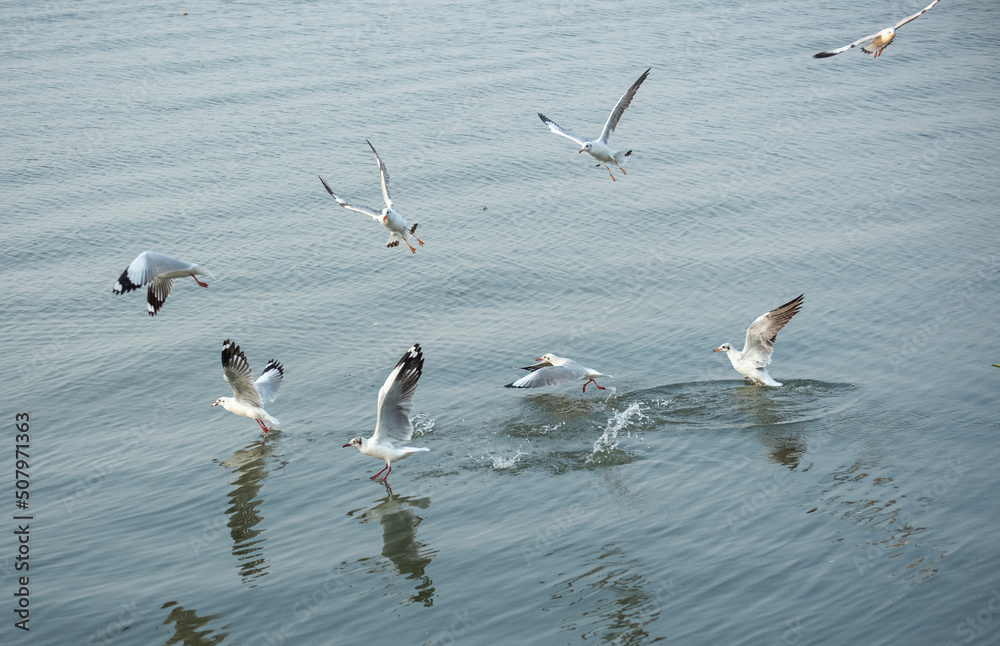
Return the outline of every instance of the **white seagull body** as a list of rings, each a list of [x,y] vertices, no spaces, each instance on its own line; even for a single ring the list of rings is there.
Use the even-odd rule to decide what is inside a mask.
[[[637,89],[646,78],[652,68],[648,68],[621,97],[612,111],[599,138],[592,140],[587,140],[568,132],[539,112],[538,115],[544,124],[548,126],[551,131],[568,138],[579,144],[581,148],[578,152],[587,152],[601,163],[608,170],[613,182],[615,178],[608,164],[613,162],[619,167],[623,174],[626,174],[622,165],[631,154],[633,150],[621,151],[616,151],[608,145],[610,135],[615,129],[623,113],[630,103]]]
[[[253,419],[259,424],[265,434],[272,430],[265,425],[264,420],[276,425],[281,423],[269,415],[263,408],[263,404],[274,400],[283,377],[283,366],[273,359],[269,361],[258,379],[254,382],[251,369],[243,352],[239,347],[227,339],[223,344],[221,356],[225,380],[231,385],[234,397],[220,397],[211,406],[222,405],[226,410],[235,414]]]
[[[900,21],[893,27],[886,28],[875,34],[867,36],[837,49],[817,53],[812,56],[816,58],[821,58],[833,56],[865,43],[861,48],[865,53],[870,54],[875,58],[894,40],[896,30],[915,19],[937,4],[941,0],[933,0],[929,5],[920,11]]]
[[[738,352],[729,342],[712,350],[716,352],[724,351],[737,371],[758,385],[762,384],[777,387],[783,385],[771,378],[765,367],[770,364],[777,333],[799,310],[803,301],[803,295],[758,317],[747,330],[744,349]]]
[[[383,198],[386,205],[380,212],[363,205],[352,205],[336,195],[322,177],[319,177],[324,186],[329,193],[341,206],[350,210],[370,216],[390,231],[390,236],[387,242],[386,247],[397,247],[402,240],[414,254],[416,249],[407,241],[407,234],[412,235],[421,247],[425,244],[414,235],[418,224],[409,225],[407,221],[395,210],[389,192],[389,176],[385,167],[371,143],[366,138],[366,141],[374,153],[378,164]]]
[[[202,287],[209,287],[206,283],[200,281],[195,277],[199,275],[214,279],[210,272],[194,264],[179,260],[166,255],[150,251],[145,251],[135,258],[125,271],[121,275],[113,288],[113,293],[118,294],[130,292],[148,284],[147,309],[150,316],[154,316],[160,309],[171,291],[174,279],[190,275]]]
[[[385,461],[385,467],[370,478],[375,479],[385,471],[384,482],[391,471],[391,463],[404,459],[417,452],[427,451],[430,449],[406,446],[412,439],[413,427],[410,417],[413,396],[422,372],[424,358],[419,344],[414,344],[401,358],[379,391],[376,428],[371,438],[356,437],[342,447],[357,447],[362,453]]]
[[[583,393],[589,383],[593,383],[598,389],[605,390],[594,380],[598,378],[610,378],[610,375],[606,375],[581,365],[570,359],[558,357],[549,352],[536,360],[540,362],[520,369],[529,370],[530,374],[514,382],[505,385],[506,388],[533,388],[554,385],[572,380],[582,380],[586,382],[583,386]]]

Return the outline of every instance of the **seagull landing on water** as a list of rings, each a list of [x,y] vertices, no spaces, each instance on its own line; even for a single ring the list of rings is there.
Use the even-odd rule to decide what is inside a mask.
[[[758,317],[749,327],[746,334],[744,349],[738,352],[729,342],[713,349],[714,352],[726,352],[734,368],[747,379],[753,381],[755,385],[782,386],[767,373],[766,366],[770,364],[777,333],[799,310],[803,301],[803,295],[800,296]]]
[[[211,406],[222,405],[226,410],[235,414],[253,419],[257,422],[265,434],[271,431],[262,420],[277,424],[281,423],[263,410],[263,404],[274,400],[283,377],[283,366],[274,360],[269,361],[258,379],[254,381],[252,377],[252,371],[244,354],[239,347],[228,339],[224,341],[221,355],[224,375],[233,392],[233,397],[220,397]]]
[[[578,153],[587,152],[601,163],[608,170],[612,180],[616,180],[608,164],[615,163],[624,175],[625,171],[622,165],[632,153],[632,149],[625,151],[615,151],[608,144],[610,135],[615,129],[623,113],[630,103],[635,93],[652,69],[648,68],[632,85],[622,96],[612,111],[599,138],[589,141],[568,132],[539,112],[538,115],[544,124],[548,126],[551,131],[568,138],[582,146]]]
[[[549,353],[537,359],[539,363],[522,368],[532,373],[503,387],[510,388],[533,388],[558,384],[571,380],[584,380],[583,393],[589,383],[593,383],[598,389],[605,390],[594,379],[612,377],[583,366],[570,359],[558,357]]]
[[[350,210],[370,216],[390,231],[390,236],[385,247],[395,247],[399,245],[400,241],[404,242],[415,255],[415,248],[407,241],[407,234],[412,235],[421,247],[425,244],[415,235],[418,223],[410,224],[394,209],[389,190],[389,176],[385,167],[371,143],[366,139],[375,156],[379,169],[382,193],[386,206],[380,213],[369,207],[360,205],[356,206],[345,201],[336,195],[322,177],[319,178],[328,192],[341,206]]]
[[[196,276],[199,275],[214,279],[210,272],[194,264],[182,261],[166,255],[150,251],[145,251],[135,258],[125,271],[121,275],[113,288],[113,293],[118,294],[130,292],[148,284],[147,309],[150,316],[154,316],[160,309],[171,291],[174,279],[190,275],[202,287],[208,288],[208,284],[198,280]]]
[[[370,478],[374,480],[385,471],[384,483],[391,471],[391,463],[404,459],[417,452],[427,451],[430,449],[406,446],[412,439],[413,427],[410,417],[413,396],[422,372],[424,358],[419,344],[414,344],[401,358],[379,391],[376,428],[371,438],[356,437],[342,447],[357,447],[362,453],[385,461],[385,467]]]
[[[941,0],[933,0],[929,5],[920,11],[900,21],[893,27],[886,28],[875,34],[867,36],[845,46],[833,50],[816,53],[812,58],[822,58],[834,56],[864,43],[871,41],[861,47],[862,51],[868,54],[873,54],[873,58],[877,58],[886,47],[893,42],[896,30],[915,19],[937,4]]]

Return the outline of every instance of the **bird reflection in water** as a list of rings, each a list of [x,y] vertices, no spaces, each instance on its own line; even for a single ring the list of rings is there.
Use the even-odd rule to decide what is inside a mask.
[[[386,497],[376,501],[376,505],[366,510],[351,510],[348,515],[357,518],[362,525],[377,519],[382,529],[383,548],[380,555],[392,563],[396,575],[418,581],[415,587],[416,593],[406,598],[409,603],[418,602],[429,608],[433,605],[434,588],[432,580],[425,574],[425,570],[437,552],[416,539],[416,529],[423,519],[415,513],[413,509],[427,509],[430,504],[430,497],[417,498],[394,495],[391,489],[386,483]]]
[[[213,630],[204,628],[206,624],[218,618],[219,614],[202,617],[197,616],[196,611],[183,608],[175,601],[171,601],[164,604],[161,609],[172,608],[162,623],[165,625],[174,624],[174,634],[165,642],[164,646],[171,646],[175,644],[183,644],[187,646],[210,646],[221,643],[228,636],[228,632],[221,632],[213,635]]]
[[[793,423],[797,416],[802,417],[803,413],[797,400],[786,393],[779,393],[752,386],[733,388],[729,394],[735,407],[752,426],[756,427],[758,439],[766,446],[770,459],[793,470],[799,466],[800,459],[808,447],[800,432],[801,424]]]
[[[268,567],[262,549],[264,527],[258,527],[262,520],[258,508],[262,501],[258,496],[264,480],[269,473],[268,468],[274,448],[272,441],[280,437],[280,432],[274,431],[271,436],[263,441],[257,441],[238,451],[220,464],[237,475],[230,483],[236,486],[228,495],[230,505],[225,512],[229,518],[227,523],[233,543],[232,554],[237,558],[239,574],[243,583],[249,583],[255,588],[257,579],[267,574]]]

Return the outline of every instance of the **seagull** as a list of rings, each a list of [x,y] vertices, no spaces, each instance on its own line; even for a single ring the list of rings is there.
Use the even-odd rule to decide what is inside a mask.
[[[118,294],[130,292],[148,284],[147,309],[150,316],[154,316],[160,310],[171,290],[175,278],[190,275],[202,287],[207,288],[208,284],[197,280],[197,274],[212,279],[216,278],[208,271],[198,266],[157,252],[145,251],[135,258],[125,271],[121,275],[113,287],[113,293]]]
[[[621,166],[632,153],[632,149],[625,151],[616,151],[609,147],[608,142],[610,135],[615,129],[624,111],[630,104],[635,93],[652,69],[648,68],[621,97],[612,111],[599,138],[595,140],[586,140],[565,130],[542,114],[537,113],[541,120],[551,131],[568,138],[582,146],[578,153],[587,152],[601,163],[608,170],[612,180],[616,180],[607,163],[615,163],[623,174],[627,174]]]
[[[271,431],[262,420],[266,420],[276,425],[281,423],[263,410],[263,404],[274,400],[283,377],[283,366],[273,359],[269,361],[258,379],[254,381],[247,359],[240,347],[228,339],[224,341],[221,355],[224,375],[233,392],[233,397],[220,397],[211,406],[222,405],[226,410],[235,414],[253,419],[259,424],[265,434]]]
[[[342,447],[357,447],[362,453],[385,461],[385,467],[370,478],[374,480],[385,470],[384,483],[391,472],[391,463],[408,457],[417,452],[427,451],[430,449],[406,446],[412,439],[413,427],[410,417],[413,396],[422,371],[424,361],[420,344],[414,344],[401,358],[380,389],[378,399],[376,428],[371,438],[356,437]]]
[[[796,298],[758,317],[747,330],[744,348],[741,352],[736,350],[728,342],[712,350],[716,352],[726,352],[734,368],[747,379],[753,381],[755,385],[782,386],[767,373],[766,366],[770,364],[777,333],[799,310],[802,304],[804,294]]]
[[[860,48],[867,54],[873,54],[875,59],[894,40],[896,30],[920,16],[937,4],[941,0],[933,0],[929,5],[920,11],[900,21],[893,27],[886,28],[875,34],[867,36],[840,48],[828,51],[824,51],[813,55],[813,58],[823,58],[833,56],[855,47],[867,41],[872,41]]]
[[[583,393],[589,383],[593,383],[598,389],[605,390],[594,379],[612,377],[583,366],[570,359],[558,357],[553,354],[549,353],[536,359],[539,363],[519,369],[527,370],[532,373],[503,387],[510,388],[532,388],[553,385],[576,379],[585,380],[583,387]]]
[[[389,176],[385,167],[371,143],[366,138],[366,141],[374,153],[378,164],[383,198],[386,206],[380,213],[369,207],[361,205],[356,206],[348,203],[336,195],[322,177],[319,178],[328,192],[341,206],[350,210],[370,216],[390,231],[390,236],[385,247],[397,247],[400,241],[405,242],[414,255],[416,250],[407,240],[407,233],[413,236],[420,246],[425,245],[415,234],[418,224],[409,225],[407,221],[395,210],[389,192]]]

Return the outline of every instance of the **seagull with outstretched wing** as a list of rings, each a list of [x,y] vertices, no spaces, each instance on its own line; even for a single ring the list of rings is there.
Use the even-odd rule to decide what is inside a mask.
[[[594,380],[598,378],[610,378],[610,375],[606,375],[581,365],[570,359],[561,357],[548,353],[537,359],[538,363],[521,369],[528,370],[530,374],[504,386],[508,388],[534,388],[559,384],[571,380],[584,380],[583,393],[589,383],[593,383],[598,389],[605,390]]]
[[[543,123],[553,132],[570,139],[581,146],[579,153],[586,152],[599,161],[608,170],[613,182],[615,178],[608,164],[614,162],[625,175],[622,165],[632,153],[631,149],[624,151],[615,151],[608,144],[610,135],[615,129],[622,115],[631,102],[637,90],[648,75],[651,67],[640,76],[622,96],[617,103],[608,118],[600,137],[594,140],[587,140],[567,131],[541,113],[537,113]]]
[[[743,351],[738,351],[730,343],[726,343],[712,350],[716,352],[726,352],[734,368],[747,379],[752,380],[757,385],[782,386],[767,373],[766,366],[770,364],[776,335],[799,310],[802,304],[804,294],[796,298],[758,317],[749,327],[747,331]]]
[[[163,305],[172,288],[174,279],[190,275],[202,287],[208,288],[208,284],[198,280],[196,276],[200,275],[215,279],[211,272],[196,265],[154,251],[145,251],[135,258],[121,275],[113,287],[113,293],[118,294],[130,292],[148,284],[147,297],[147,310],[150,316],[155,316]]]
[[[933,0],[929,5],[920,11],[900,21],[893,27],[886,28],[875,34],[862,38],[840,48],[814,54],[812,58],[823,58],[833,56],[865,43],[860,50],[877,58],[887,46],[893,42],[896,30],[920,16],[937,4],[941,0]]]
[[[281,423],[263,410],[263,404],[274,400],[283,377],[283,365],[271,359],[255,382],[251,369],[243,352],[239,346],[228,339],[224,341],[221,355],[224,377],[232,387],[233,397],[220,397],[211,406],[222,405],[224,409],[235,414],[253,419],[257,422],[266,435],[271,429],[266,426],[263,419],[275,425]]]
[[[414,222],[411,226],[395,209],[389,193],[389,175],[384,164],[370,142],[366,139],[375,156],[379,169],[381,187],[383,197],[386,207],[379,211],[367,206],[350,204],[337,195],[325,181],[322,177],[318,177],[330,195],[337,201],[339,205],[350,210],[367,215],[390,231],[390,235],[385,247],[397,247],[402,240],[414,254],[416,249],[408,242],[407,235],[412,235],[421,247],[425,244],[414,234],[418,224]]]
[[[381,388],[378,396],[376,430],[371,438],[356,437],[342,447],[357,447],[362,453],[385,461],[385,467],[370,478],[375,479],[385,471],[383,483],[391,472],[391,463],[404,459],[417,452],[428,451],[428,448],[406,446],[412,440],[413,426],[410,416],[413,404],[413,398],[424,362],[422,350],[419,344],[414,344],[401,358]]]

